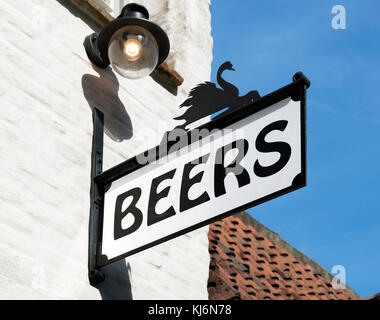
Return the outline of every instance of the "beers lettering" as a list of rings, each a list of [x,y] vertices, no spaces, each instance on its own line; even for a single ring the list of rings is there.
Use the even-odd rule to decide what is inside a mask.
[[[117,196],[115,205],[114,222],[114,240],[125,237],[135,232],[144,223],[150,226],[179,214],[185,214],[190,209],[216,198],[226,195],[227,191],[225,183],[227,176],[232,175],[236,181],[239,189],[254,182],[255,177],[265,178],[276,174],[286,166],[291,156],[291,148],[288,143],[281,141],[266,141],[266,137],[273,131],[283,132],[287,128],[288,120],[279,120],[268,125],[260,131],[253,143],[245,139],[238,139],[216,150],[215,155],[209,153],[185,164],[182,171],[177,168],[170,168],[163,174],[152,179],[150,183],[150,190],[147,211],[144,216],[139,202],[143,191],[140,187],[133,188]],[[178,174],[182,174],[180,190],[178,199],[179,205],[168,204],[165,211],[158,213],[156,207],[158,202],[168,197],[170,190],[170,180],[174,179]],[[213,190],[202,190],[198,192],[199,196],[194,199],[189,198],[189,190],[196,184],[198,188],[202,188],[202,179],[205,173],[197,167],[210,162],[213,161],[212,166],[206,166],[213,169]],[[258,154],[276,152],[281,155],[275,163],[265,166],[260,161],[260,156],[257,156],[255,162],[249,165],[242,165],[242,161],[252,149],[258,150]],[[123,230],[122,221],[127,215],[133,216],[133,223]],[[226,164],[225,157],[233,149],[235,157],[230,163]],[[159,186],[165,182],[167,187],[163,189]],[[128,199],[129,206],[122,205]],[[175,211],[174,207],[179,208],[179,213]],[[197,175],[192,173],[197,168]]]

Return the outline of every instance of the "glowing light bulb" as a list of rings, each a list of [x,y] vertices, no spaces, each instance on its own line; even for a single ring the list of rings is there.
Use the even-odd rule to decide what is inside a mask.
[[[140,42],[138,40],[134,39],[129,39],[125,42],[124,47],[124,51],[126,55],[128,60],[133,61],[137,60],[141,56],[142,46]]]
[[[138,26],[127,25],[116,32],[111,38],[108,49],[108,56],[113,69],[115,71],[124,77],[131,79],[137,79],[145,77],[152,73],[158,63],[159,53],[157,42],[152,34],[143,28]]]

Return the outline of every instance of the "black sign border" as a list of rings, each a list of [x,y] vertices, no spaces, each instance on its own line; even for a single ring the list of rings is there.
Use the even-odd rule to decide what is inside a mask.
[[[114,167],[95,176],[93,180],[100,194],[100,199],[98,199],[99,211],[99,215],[97,223],[97,240],[95,254],[96,270],[107,265],[177,237],[229,216],[278,197],[306,186],[306,92],[310,85],[310,81],[302,72],[298,72],[293,77],[293,82],[263,97],[249,105],[245,106],[233,111],[227,115],[211,121],[193,130],[207,129],[210,132],[215,129],[223,129],[239,121],[279,102],[289,97],[294,101],[301,101],[301,172],[295,177],[291,186],[273,193],[262,198],[253,201],[234,209],[167,236],[108,260],[107,256],[101,254],[103,223],[104,198],[105,192],[109,187],[112,182],[147,165],[152,162],[157,160],[166,155],[162,150],[170,150],[170,144],[165,147],[157,146]],[[147,164],[140,164],[137,159],[143,154],[155,154],[158,155],[147,160]],[[187,141],[190,141],[192,131],[187,131]]]

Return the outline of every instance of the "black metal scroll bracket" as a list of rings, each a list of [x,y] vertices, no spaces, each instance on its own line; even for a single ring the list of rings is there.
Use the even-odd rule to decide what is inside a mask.
[[[93,131],[92,152],[91,175],[91,189],[90,194],[91,202],[90,207],[89,230],[89,245],[88,268],[88,272],[89,280],[91,285],[96,285],[104,281],[105,275],[100,271],[98,257],[100,257],[100,242],[101,238],[100,231],[100,225],[102,221],[103,199],[104,192],[103,191],[104,186],[95,182],[95,177],[102,173],[103,163],[103,151],[104,129],[104,113],[94,107],[93,114]]]
[[[134,171],[139,167],[135,157],[115,166],[103,173],[104,114],[99,110],[94,107],[93,114],[93,131],[92,154],[91,183],[91,201],[89,225],[89,252],[88,267],[90,284],[94,286],[104,281],[106,275],[99,269],[110,262],[107,257],[101,255],[104,199],[104,193],[109,187],[111,182],[130,172]],[[236,103],[235,107],[226,117],[226,112],[222,113],[219,118],[215,118],[210,122],[198,128],[199,130],[206,128],[210,131],[215,128],[224,128],[235,121],[239,121],[245,117],[261,110],[272,103],[279,101],[278,99],[288,97],[291,93],[291,98],[295,101],[301,101],[301,109],[304,110],[306,101],[306,90],[311,85],[309,80],[302,72],[298,72],[292,77],[294,82],[261,98],[257,91],[252,91],[245,97],[240,97],[236,91],[234,99],[230,98],[231,103]],[[183,128],[189,124],[200,119],[197,112],[193,113],[194,107],[193,99],[197,94],[197,90],[201,90],[200,97],[205,87],[216,88],[215,85],[206,82],[192,90],[191,95],[181,106],[193,105],[185,111],[183,116],[174,119],[179,120],[186,120],[185,124],[178,126]],[[200,106],[213,106],[212,112],[218,111],[214,107],[221,107],[217,104],[212,105],[206,98],[212,95],[203,95]],[[298,181],[293,189],[306,184],[306,175],[298,176]],[[219,70],[220,75],[224,68],[229,68],[233,71],[231,63],[227,62]],[[160,146],[157,146],[154,153],[160,157]],[[170,147],[169,141],[165,140],[166,147],[163,149],[168,150]],[[306,172],[306,160],[303,160],[303,172]],[[207,113],[200,116],[210,115],[209,110],[202,110]],[[222,85],[226,86],[222,78],[220,81]],[[187,131],[188,138],[191,137],[191,132]],[[200,99],[196,99],[195,109]],[[225,102],[224,95],[220,101]],[[237,103],[237,102],[242,103],[242,108]],[[146,153],[151,154],[150,150]],[[301,144],[305,145],[305,141]]]

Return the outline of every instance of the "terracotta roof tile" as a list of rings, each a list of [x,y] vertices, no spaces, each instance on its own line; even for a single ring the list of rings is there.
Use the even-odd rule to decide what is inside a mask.
[[[321,300],[334,299],[361,299],[351,289],[343,290],[336,290],[332,288],[331,276],[321,267],[285,242],[274,233],[264,227],[252,218],[246,218],[243,213],[238,216],[232,216],[210,225],[209,237],[210,269],[208,286],[209,298],[213,300],[238,299],[316,299]],[[248,224],[242,221],[247,219],[256,223]],[[273,241],[278,238],[281,241]]]

